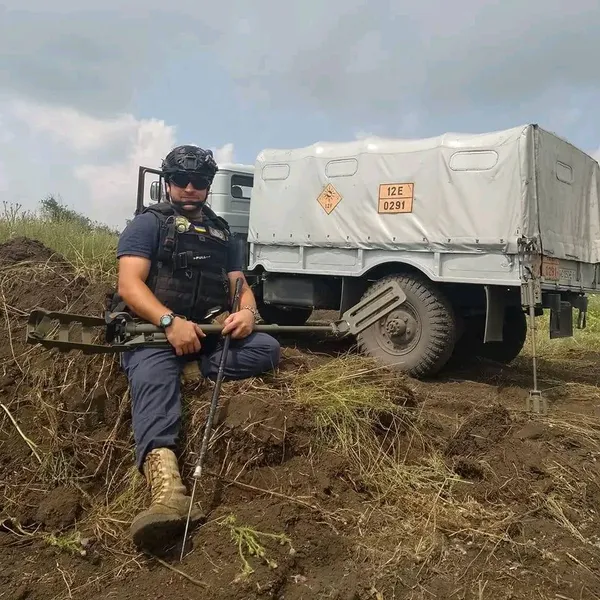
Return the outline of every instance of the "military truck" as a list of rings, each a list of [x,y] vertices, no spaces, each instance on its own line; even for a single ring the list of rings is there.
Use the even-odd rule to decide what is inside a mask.
[[[208,200],[213,210],[225,217],[246,248],[246,275],[254,287],[261,316],[268,324],[301,325],[317,310],[344,311],[392,278],[399,282],[408,299],[398,309],[356,336],[360,351],[419,378],[437,373],[452,357],[479,356],[508,363],[520,353],[527,336],[528,312],[532,319],[550,309],[550,338],[573,335],[573,309],[579,310],[577,326],[584,328],[588,294],[597,292],[600,256],[600,167],[594,159],[561,138],[533,123],[504,130],[479,134],[448,133],[425,139],[393,139],[375,138],[333,143],[319,142],[303,148],[262,150],[253,165],[221,164]],[[157,201],[163,186],[161,177],[150,185],[151,201]],[[142,166],[139,190],[143,187],[145,173],[161,173]],[[138,197],[138,210],[145,198]]]

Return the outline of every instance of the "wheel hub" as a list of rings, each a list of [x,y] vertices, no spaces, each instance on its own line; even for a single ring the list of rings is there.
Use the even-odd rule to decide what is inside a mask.
[[[403,354],[410,351],[417,343],[419,339],[421,331],[420,324],[413,314],[404,309],[394,311],[379,322],[379,329],[382,340],[390,352]]]

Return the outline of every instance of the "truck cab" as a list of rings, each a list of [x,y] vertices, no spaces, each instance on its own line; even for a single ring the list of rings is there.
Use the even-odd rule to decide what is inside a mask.
[[[227,221],[233,233],[244,242],[244,267],[248,265],[248,247],[247,243],[249,216],[251,196],[253,186],[254,166],[234,163],[220,164],[207,199],[208,206],[217,214]]]
[[[265,273],[249,270],[249,248],[248,237],[251,199],[254,182],[255,166],[236,163],[221,163],[212,185],[207,201],[208,206],[218,215],[227,221],[231,230],[242,243],[244,255],[243,260],[245,275],[255,294],[260,315],[267,324],[294,325],[303,325],[312,313],[312,306],[291,306],[267,289],[266,298],[263,287],[267,278]],[[272,279],[276,286],[279,278],[276,274]]]
[[[219,165],[219,169],[213,182],[207,201],[212,210],[228,222],[233,233],[239,236],[247,237],[251,195],[253,186],[254,166],[231,163]]]

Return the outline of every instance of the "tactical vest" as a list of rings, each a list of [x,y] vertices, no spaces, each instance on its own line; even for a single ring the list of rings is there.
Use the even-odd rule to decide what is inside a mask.
[[[185,216],[178,214],[168,202],[162,202],[146,208],[143,212],[150,212],[158,218],[160,223],[159,245],[156,258],[152,263],[146,283],[158,300],[176,314],[199,323],[206,323],[211,315],[221,313],[229,309],[230,299],[227,272],[227,253],[230,231],[226,222],[206,206],[202,211],[209,220],[197,225],[191,224]],[[112,310],[123,310],[116,307],[116,300],[112,301]]]

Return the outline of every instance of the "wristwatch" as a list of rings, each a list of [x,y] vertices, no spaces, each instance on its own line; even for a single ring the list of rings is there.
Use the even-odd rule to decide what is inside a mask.
[[[159,321],[159,326],[164,329],[168,328],[173,322],[175,315],[172,313],[162,315]]]

